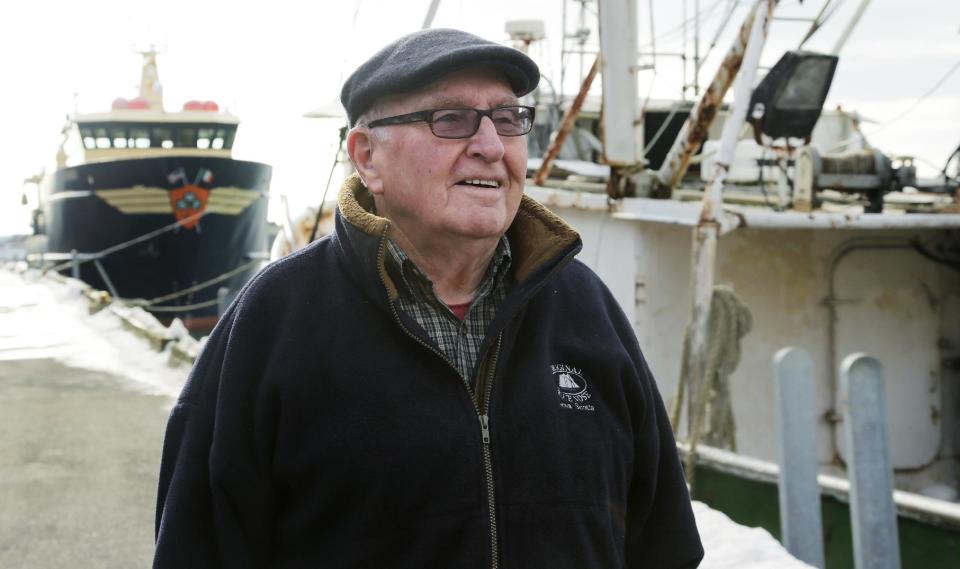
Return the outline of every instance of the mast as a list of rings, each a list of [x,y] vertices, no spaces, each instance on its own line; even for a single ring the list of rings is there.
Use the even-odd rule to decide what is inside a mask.
[[[733,106],[723,128],[716,164],[702,198],[699,221],[693,232],[691,272],[691,295],[689,327],[689,349],[686,354],[687,377],[680,380],[687,382],[689,394],[687,424],[692,447],[688,455],[688,476],[692,476],[698,438],[701,432],[703,415],[697,411],[703,404],[707,395],[706,363],[707,359],[708,327],[714,284],[714,276],[717,242],[721,234],[721,220],[723,213],[722,188],[733,157],[739,133],[745,121],[761,52],[766,41],[768,24],[779,0],[760,0],[747,21],[751,24],[735,85]]]
[[[862,0],[850,22],[849,22],[842,35],[838,40],[834,47],[832,52],[834,55],[838,55],[860,20],[862,16],[869,4],[871,0]]]
[[[421,29],[429,29],[432,25],[434,19],[439,5],[441,0],[432,0],[429,7],[427,12],[423,23]]]
[[[161,111],[163,110],[163,100],[162,87],[159,78],[156,60],[156,56],[158,52],[152,44],[147,50],[139,52],[143,55],[143,60],[139,90],[139,97],[149,102],[150,108]]]
[[[607,0],[599,4],[600,53],[602,96],[601,131],[604,161],[612,167],[608,192],[613,198],[633,194],[631,175],[643,164],[643,130],[642,119],[639,115],[637,76],[638,69],[637,14],[635,0]]]

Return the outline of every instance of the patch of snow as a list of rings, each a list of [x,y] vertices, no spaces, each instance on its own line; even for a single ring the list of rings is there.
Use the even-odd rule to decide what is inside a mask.
[[[63,284],[44,278],[33,272],[19,274],[0,270],[0,361],[52,358],[69,366],[106,372],[127,379],[130,387],[149,393],[174,397],[178,395],[189,371],[186,365],[171,366],[169,353],[153,350],[147,341],[129,332],[117,315],[106,309],[90,314],[81,287],[73,280]]]
[[[782,545],[768,532],[761,528],[751,528],[737,524],[724,514],[700,502],[693,501],[693,509],[706,555],[698,569],[809,569],[813,567],[791,556]]]

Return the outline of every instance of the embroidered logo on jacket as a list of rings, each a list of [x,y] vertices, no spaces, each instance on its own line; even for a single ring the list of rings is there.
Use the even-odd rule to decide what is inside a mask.
[[[591,399],[587,381],[584,377],[582,371],[578,368],[564,364],[552,364],[551,371],[557,384],[557,391],[561,408],[578,410],[591,412],[595,411],[595,407],[587,402]]]

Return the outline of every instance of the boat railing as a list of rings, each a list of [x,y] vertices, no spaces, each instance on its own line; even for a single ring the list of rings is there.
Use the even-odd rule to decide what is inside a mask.
[[[46,252],[27,255],[28,263],[40,266],[44,272],[58,272],[70,268],[72,278],[80,280],[80,266],[86,263],[92,263],[106,286],[110,295],[114,298],[132,306],[138,306],[152,312],[186,312],[223,304],[225,300],[223,294],[218,294],[217,298],[187,305],[167,306],[156,306],[162,303],[191,294],[218,284],[255,267],[267,260],[269,256],[267,252],[256,251],[247,253],[248,261],[215,277],[181,290],[150,299],[127,299],[120,296],[101,261],[112,254],[152,239],[199,219],[206,212],[202,211],[195,214],[144,234],[93,253],[74,251],[66,252]],[[48,267],[43,267],[48,262],[58,263]]]
[[[893,479],[887,431],[883,368],[879,360],[858,352],[845,357],[841,366],[841,390],[845,439],[849,454],[847,469],[849,484],[850,512],[855,566],[898,569],[900,560],[897,527],[897,515],[893,497]],[[814,387],[811,358],[804,349],[784,348],[774,356],[774,382],[776,393],[780,442],[779,494],[781,525],[784,544],[797,557],[817,567],[824,567],[823,538],[820,505],[820,489],[817,483],[817,454],[815,444]]]

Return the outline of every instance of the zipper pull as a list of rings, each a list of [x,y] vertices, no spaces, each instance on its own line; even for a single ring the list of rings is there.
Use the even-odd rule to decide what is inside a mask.
[[[482,439],[484,444],[490,444],[489,421],[488,415],[480,415],[479,418],[481,425],[482,435]]]

